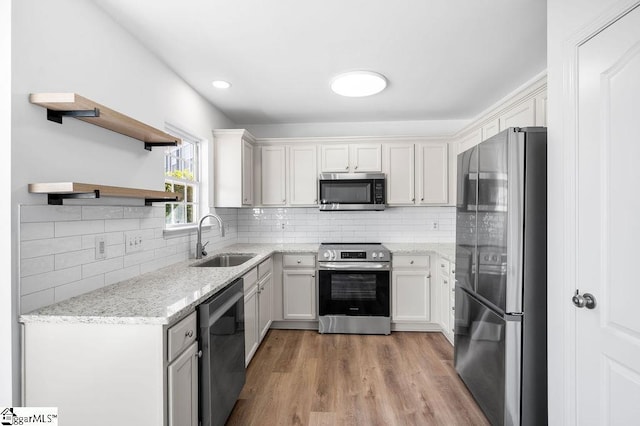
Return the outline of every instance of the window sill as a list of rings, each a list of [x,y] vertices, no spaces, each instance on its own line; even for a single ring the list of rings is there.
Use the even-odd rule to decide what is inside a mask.
[[[172,237],[176,236],[192,234],[197,232],[198,225],[190,225],[175,227],[165,228],[163,231],[163,237]],[[212,228],[212,225],[203,225],[202,228],[204,230],[208,230]]]

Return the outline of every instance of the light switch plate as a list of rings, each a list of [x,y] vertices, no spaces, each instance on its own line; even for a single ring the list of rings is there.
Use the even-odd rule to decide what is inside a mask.
[[[95,258],[96,260],[105,259],[106,257],[106,247],[105,236],[103,235],[99,235],[95,237]]]
[[[143,250],[143,240],[141,232],[129,232],[125,234],[125,252],[130,253],[139,252]]]

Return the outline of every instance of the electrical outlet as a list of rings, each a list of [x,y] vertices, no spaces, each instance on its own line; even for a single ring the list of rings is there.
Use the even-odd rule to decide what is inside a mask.
[[[431,230],[438,230],[439,228],[439,222],[435,220],[434,219],[431,223]]]
[[[106,258],[106,247],[105,236],[103,235],[99,235],[95,237],[95,259],[97,260]]]
[[[125,234],[125,252],[130,253],[139,252],[143,250],[143,239],[141,234],[137,232],[130,232]]]

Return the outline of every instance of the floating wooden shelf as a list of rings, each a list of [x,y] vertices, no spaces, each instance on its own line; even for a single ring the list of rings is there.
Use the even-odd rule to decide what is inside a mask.
[[[70,182],[59,182],[57,183],[33,183],[28,185],[28,191],[31,193],[43,193],[48,194],[48,204],[62,205],[65,198],[93,198],[110,197],[141,198],[145,199],[145,204],[150,205],[154,202],[164,202],[179,201],[183,199],[180,193],[151,190],[90,184]]]
[[[63,116],[70,116],[121,134],[143,141],[147,150],[151,150],[155,146],[175,146],[181,143],[181,139],[164,132],[74,93],[32,93],[29,97],[29,102],[47,108],[47,119],[61,124]]]

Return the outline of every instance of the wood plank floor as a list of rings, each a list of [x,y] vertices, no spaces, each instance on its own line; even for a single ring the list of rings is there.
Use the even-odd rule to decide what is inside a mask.
[[[247,381],[228,421],[227,425],[433,425],[485,425],[489,424],[453,368],[453,348],[440,333],[394,332],[388,336],[321,334],[314,331],[288,330],[270,330],[247,369]]]

